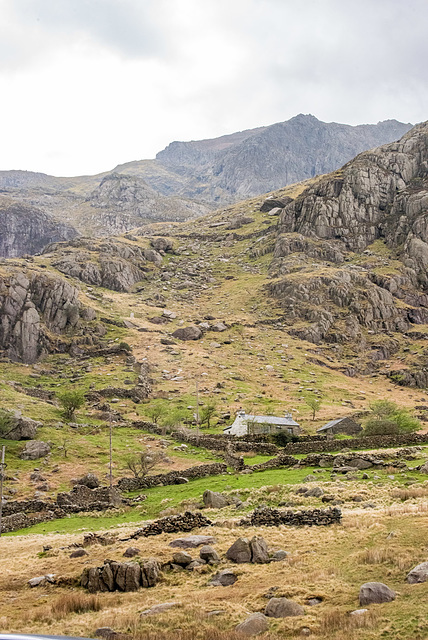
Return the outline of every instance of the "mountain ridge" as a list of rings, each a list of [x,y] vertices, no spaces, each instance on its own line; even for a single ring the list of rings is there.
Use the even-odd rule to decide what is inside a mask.
[[[336,169],[360,151],[373,146],[379,140],[384,143],[410,127],[392,120],[372,125],[359,125],[355,127],[333,123],[323,123],[313,116],[300,114],[288,121],[200,141],[173,142],[157,155],[156,159],[125,163],[108,172],[92,176],[57,178],[46,174],[16,170],[0,172],[0,192],[20,203],[22,207],[32,207],[57,220],[56,224],[61,223],[76,230],[81,235],[101,236],[122,233],[147,223],[167,221],[176,222],[196,218],[217,207],[280,188],[286,185]],[[22,247],[22,253],[32,252],[31,241],[28,248]],[[5,243],[11,245],[10,237]]]

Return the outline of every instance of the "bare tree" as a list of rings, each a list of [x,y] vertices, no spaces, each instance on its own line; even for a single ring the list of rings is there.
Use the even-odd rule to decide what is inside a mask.
[[[135,478],[144,478],[156,465],[165,460],[165,456],[163,452],[155,452],[144,450],[137,454],[131,455],[127,458],[126,463],[127,468],[133,473]]]

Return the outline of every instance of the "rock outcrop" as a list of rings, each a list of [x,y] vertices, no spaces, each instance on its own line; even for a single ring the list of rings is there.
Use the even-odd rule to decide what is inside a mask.
[[[77,329],[83,322],[96,318],[93,310],[82,306],[79,300],[79,290],[64,279],[47,272],[36,270],[22,270],[11,268],[0,274],[0,349],[4,350],[7,356],[13,360],[34,363],[42,353],[58,348],[68,350],[65,342],[60,346],[60,336]]]
[[[317,181],[294,200],[282,208],[271,270],[272,281],[268,287],[269,292],[280,301],[286,313],[286,318],[296,336],[317,343],[322,341],[354,344],[356,348],[373,350],[372,361],[390,356],[390,348],[385,357],[366,334],[377,335],[387,332],[405,332],[414,324],[425,324],[428,320],[428,299],[423,288],[427,282],[428,250],[428,228],[425,220],[428,201],[428,122],[416,126],[399,141],[361,154],[338,171]],[[382,246],[372,249],[372,244],[379,240]],[[362,257],[355,261],[355,253],[363,253]]]
[[[160,568],[159,563],[154,559],[149,559],[140,563],[132,562],[127,562],[123,563],[106,560],[103,566],[90,568],[86,568],[81,577],[81,586],[86,589],[91,593],[111,591],[116,591],[129,592],[136,591],[142,587],[147,588],[155,586],[159,578]]]
[[[53,266],[64,274],[76,278],[89,285],[99,286],[116,291],[129,291],[132,286],[146,277],[145,271],[148,262],[153,262],[158,265],[162,262],[162,256],[153,250],[144,250],[114,238],[106,239],[101,241],[87,238],[80,238],[66,244],[55,244],[47,246],[44,253],[51,257]]]
[[[113,172],[105,176],[97,187],[93,190],[88,199],[91,206],[104,211],[105,224],[109,227],[110,232],[119,233],[146,223],[170,221],[182,221],[203,215],[209,210],[206,206],[182,197],[170,197],[162,195],[149,185],[142,177]]]
[[[44,425],[40,422],[21,415],[20,411],[15,411],[9,412],[5,410],[1,410],[4,420],[4,425],[2,429],[1,436],[2,438],[10,440],[33,440],[37,433],[37,429]]]

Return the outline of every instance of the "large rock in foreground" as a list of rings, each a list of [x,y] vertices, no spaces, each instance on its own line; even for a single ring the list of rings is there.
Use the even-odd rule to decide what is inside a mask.
[[[278,598],[271,598],[266,606],[265,611],[265,615],[269,617],[280,618],[292,616],[299,616],[304,615],[304,608],[300,605],[295,602],[284,597]]]
[[[419,564],[410,571],[406,577],[406,581],[411,584],[422,583],[428,581],[428,561]]]
[[[262,633],[266,632],[268,629],[268,619],[263,613],[258,612],[252,614],[244,621],[236,626],[235,629],[237,631],[243,633],[248,636],[253,636]]]
[[[46,442],[34,440],[29,440],[26,444],[22,452],[21,451],[20,458],[23,460],[36,460],[43,457],[47,456],[50,452],[50,446]]]
[[[386,585],[378,582],[370,582],[362,585],[360,589],[359,598],[360,605],[366,605],[374,603],[383,603],[395,600],[396,596],[395,592]]]

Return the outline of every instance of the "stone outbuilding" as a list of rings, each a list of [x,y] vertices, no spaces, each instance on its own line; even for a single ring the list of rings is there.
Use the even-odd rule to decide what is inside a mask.
[[[286,413],[284,417],[268,416],[259,416],[248,414],[244,411],[239,411],[232,425],[223,430],[225,435],[241,436],[250,435],[261,435],[276,434],[281,432],[285,432],[294,435],[298,435],[301,431],[299,424],[293,420],[290,413]]]
[[[357,435],[362,431],[362,426],[349,417],[342,417],[329,422],[323,426],[317,429],[317,433],[321,435],[332,436],[336,434]]]

